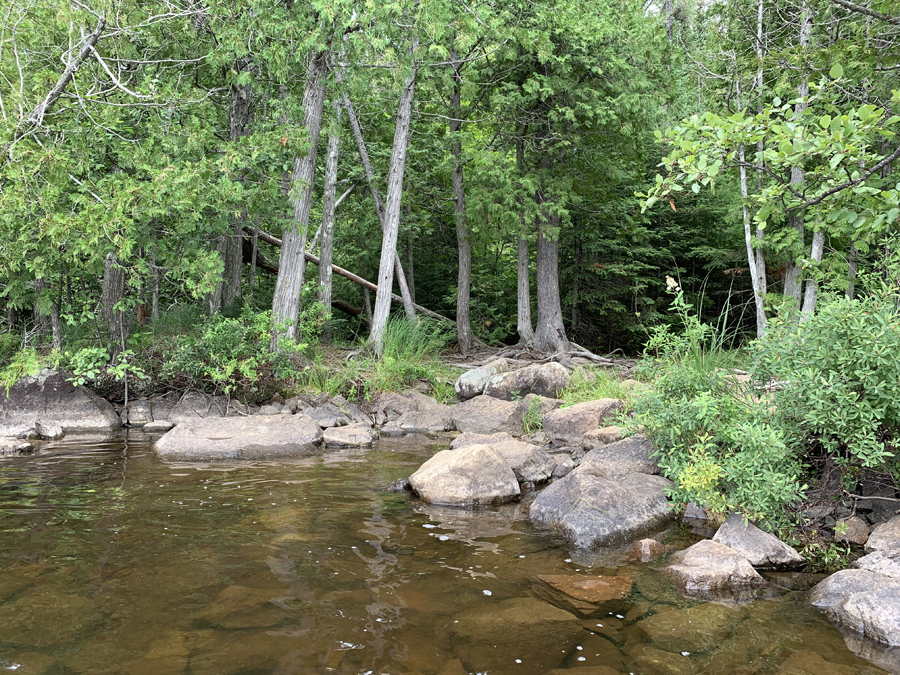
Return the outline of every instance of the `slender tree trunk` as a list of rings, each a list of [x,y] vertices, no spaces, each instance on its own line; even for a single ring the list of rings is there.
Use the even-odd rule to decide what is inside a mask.
[[[521,233],[517,239],[517,332],[519,336],[521,345],[532,345],[535,337],[531,316],[529,248],[528,239]]]
[[[757,6],[756,51],[758,66],[754,84],[757,101],[757,111],[762,113],[763,103],[764,77],[764,34],[763,30],[764,22],[764,0],[758,0]],[[767,278],[765,257],[763,245],[766,230],[756,227],[756,234],[757,245],[754,251],[757,271],[757,282],[759,292],[764,299],[767,292]],[[761,138],[757,143],[757,151],[761,156],[764,151],[764,142]],[[757,179],[761,189],[763,181],[763,174],[761,168],[757,173]]]
[[[258,224],[255,223],[253,227],[251,257],[248,290],[250,301],[252,301],[255,286],[257,263],[259,233]]]
[[[369,341],[376,353],[380,356],[383,352],[383,336],[389,314],[391,299],[391,283],[397,259],[397,241],[399,226],[402,191],[411,120],[411,112],[418,66],[414,63],[399,102],[388,178],[387,193],[385,205],[383,238],[377,285],[378,285]],[[414,59],[417,44],[411,50]]]
[[[319,273],[319,300],[323,307],[326,316],[330,316],[332,309],[332,271],[337,177],[340,139],[338,131],[329,134],[324,187],[322,227]],[[339,129],[342,109],[340,101],[336,99],[334,103],[335,115],[335,127]],[[331,342],[331,333],[330,326],[327,322],[321,335],[324,342]]]
[[[537,236],[536,259],[537,272],[536,276],[537,286],[537,323],[534,341],[535,349],[546,352],[568,350],[569,346],[564,327],[560,301],[558,267],[559,241],[559,216],[551,214],[539,223]]]
[[[806,278],[806,288],[802,310],[801,321],[809,318],[814,314],[817,300],[817,281],[812,273]],[[811,253],[811,257],[814,262],[820,263],[823,257],[825,236],[824,231],[818,229],[813,235]]]
[[[801,284],[801,267],[794,259],[787,263],[784,289],[785,295],[794,299],[798,309],[800,306],[802,289]],[[802,54],[805,54],[810,42],[812,23],[810,6],[803,3],[799,39]],[[801,82],[798,86],[798,94],[799,100],[795,107],[795,115],[798,119],[806,109],[809,92],[808,74],[804,72],[801,76]],[[804,213],[800,210],[789,217],[789,225],[796,230],[800,244],[801,256],[805,246]],[[804,170],[798,166],[792,169],[790,182],[792,186],[797,186],[803,183],[805,179]],[[801,69],[805,69],[805,66],[801,65]]]
[[[158,246],[156,233],[154,229],[153,234],[153,242],[151,248],[151,257],[150,261],[151,271],[151,322],[155,325],[159,317],[160,278],[161,274],[157,259],[157,250]]]
[[[851,300],[855,298],[855,288],[858,269],[858,252],[855,242],[851,244],[849,255],[848,286],[846,293],[846,297]]]
[[[125,322],[125,312],[120,308],[120,304],[124,298],[125,286],[125,276],[124,269],[120,267],[114,254],[108,253],[105,259],[104,274],[102,283],[101,302],[101,318],[108,331],[110,356],[112,361],[116,360],[127,337]]]
[[[321,128],[324,105],[325,91],[323,80],[325,72],[326,56],[323,52],[312,55],[303,99],[304,122],[309,138],[309,147],[305,156],[295,158],[291,178],[292,185],[290,199],[293,209],[292,222],[284,232],[279,265],[279,272],[273,297],[273,330],[270,349],[275,351],[281,338],[295,340],[299,338],[297,327],[300,299],[305,268],[305,254],[307,233],[312,197],[318,141]]]
[[[370,291],[367,287],[363,287],[364,299],[364,305],[367,322],[371,325],[373,316],[372,309],[371,299],[370,295]]]
[[[664,0],[665,23],[667,40],[671,43],[673,42],[673,35],[674,15],[673,0]]]
[[[407,255],[408,259],[407,268],[407,282],[412,303],[416,303],[414,268],[414,256],[413,247],[414,239],[412,229],[407,230]],[[411,206],[407,204],[407,219],[411,220]]]
[[[385,215],[381,194],[378,188],[367,149],[351,99],[345,93],[344,104],[364,170],[370,189],[383,234],[385,230]],[[395,275],[403,301],[403,305],[406,316],[411,321],[415,320],[415,313],[414,302],[411,297],[402,264],[399,255],[395,250]]]

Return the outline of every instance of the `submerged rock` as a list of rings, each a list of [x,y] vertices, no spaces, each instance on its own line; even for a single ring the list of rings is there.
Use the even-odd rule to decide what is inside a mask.
[[[892,579],[868,570],[851,569],[837,572],[818,584],[810,593],[810,602],[823,611],[833,620],[845,628],[881,643],[892,646],[900,646],[900,579]]]
[[[794,567],[804,564],[804,560],[795,549],[784,543],[772,534],[766,533],[750,522],[745,522],[743,516],[736,514],[731,514],[713,537],[713,541],[728,547],[746,559],[755,567],[771,569],[775,568]]]
[[[479,672],[487,671],[499,675],[510,673],[538,672],[559,666],[568,651],[575,647],[584,634],[580,621],[572,614],[549,604],[532,598],[515,598],[497,603],[491,602],[473,611],[458,615],[450,625],[450,640],[455,652],[466,666]]]
[[[529,393],[552,398],[569,385],[570,375],[567,369],[558,363],[550,363],[527,366],[511,372],[498,374],[491,377],[484,388],[484,395],[508,401],[525,398]]]
[[[257,416],[248,417],[233,417],[197,420],[179,424],[153,444],[155,451],[161,458],[172,461],[198,461],[307,456],[319,452],[324,435],[317,423],[306,415],[291,415]]]
[[[371,447],[374,441],[378,439],[378,433],[372,429],[370,425],[365,423],[359,423],[351,425],[326,429],[323,434],[323,439],[326,447],[343,448],[354,448]]]
[[[495,375],[508,372],[510,368],[508,361],[503,358],[498,358],[482,366],[473,369],[461,375],[457,380],[455,384],[455,392],[460,399],[467,400],[484,393],[484,389],[491,377]]]
[[[604,576],[590,577],[582,575],[539,575],[537,579],[564,594],[578,600],[593,604],[600,604],[615,600],[621,600],[631,590],[632,582],[630,578],[622,576]]]
[[[582,445],[585,434],[599,428],[601,424],[612,419],[614,415],[622,406],[622,401],[615,399],[601,399],[577,404],[569,407],[556,409],[543,416],[543,429],[548,438],[557,446]]]
[[[706,603],[687,609],[668,607],[641,621],[637,624],[655,646],[665,651],[678,653],[685,652],[692,654],[712,651],[717,648],[730,636],[733,629],[744,617],[740,610],[713,603]]]
[[[705,597],[766,586],[766,582],[752,566],[748,560],[730,548],[711,540],[702,540],[685,550],[675,553],[669,560],[665,572],[686,594]]]
[[[110,434],[121,428],[121,422],[112,405],[83,386],[73,384],[58,372],[45,369],[36,376],[23,378],[8,390],[0,387],[0,437],[25,438],[40,435],[39,426],[45,430],[52,429],[56,436],[59,430],[65,434]]]
[[[504,432],[515,435],[522,433],[524,410],[521,403],[510,402],[484,395],[479,395],[463,403],[449,407],[454,425],[457,430],[464,433],[489,434]]]
[[[513,471],[503,457],[489,445],[472,445],[456,450],[446,450],[439,452],[421,466],[409,479],[411,488],[425,501],[436,504],[455,505],[476,505],[499,504],[514,500],[520,495],[519,484]]]

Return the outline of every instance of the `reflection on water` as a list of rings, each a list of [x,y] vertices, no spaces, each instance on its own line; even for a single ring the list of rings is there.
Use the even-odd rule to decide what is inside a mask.
[[[877,673],[898,663],[894,655],[857,640],[848,648],[839,632],[792,591],[773,593],[746,606],[710,607],[683,599],[651,565],[624,563],[621,552],[578,553],[528,524],[526,503],[475,511],[428,506],[382,488],[409,474],[439,448],[417,439],[384,440],[369,451],[328,452],[325,456],[285,462],[205,465],[160,463],[145,440],[79,446],[59,444],[34,457],[0,459],[0,671],[55,674],[226,675],[341,673],[425,674],[475,672],[482,664],[454,660],[488,652],[492,674],[541,672],[534,654],[560,668],[601,667],[583,675],[731,673]],[[564,603],[533,589],[536,575],[620,575],[633,579],[632,594],[615,606]],[[506,610],[501,624],[491,625],[491,611],[529,606],[528,618]],[[687,546],[689,534],[679,531],[664,534],[667,543]],[[547,600],[577,613],[559,618]]]

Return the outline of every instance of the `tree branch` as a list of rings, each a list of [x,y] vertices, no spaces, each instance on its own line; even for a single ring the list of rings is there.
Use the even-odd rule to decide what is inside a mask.
[[[883,21],[895,25],[900,25],[900,17],[893,16],[884,14],[860,5],[855,4],[846,0],[831,0],[831,2],[851,11],[857,13],[863,14]]]

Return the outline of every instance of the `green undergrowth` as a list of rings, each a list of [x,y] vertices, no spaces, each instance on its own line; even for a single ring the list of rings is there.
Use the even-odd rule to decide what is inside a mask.
[[[565,406],[605,398],[619,399],[629,403],[633,400],[635,388],[625,383],[617,369],[601,367],[584,366],[575,369],[573,373],[568,386],[557,395],[565,402]]]

